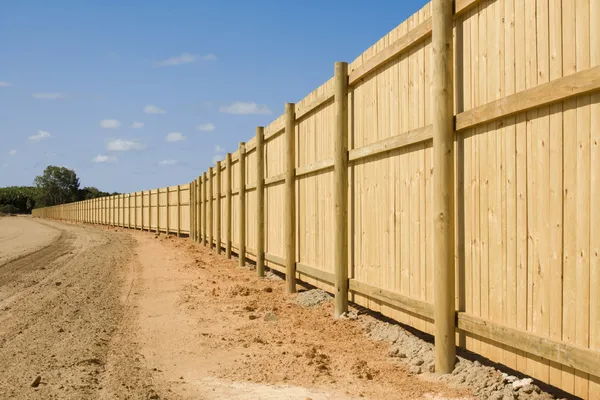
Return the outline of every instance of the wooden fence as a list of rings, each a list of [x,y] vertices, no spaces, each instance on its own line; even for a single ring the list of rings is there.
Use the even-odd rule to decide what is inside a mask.
[[[600,58],[600,0],[456,0],[454,6],[454,200],[456,344],[583,398],[600,399]],[[336,75],[300,102],[286,105],[286,112],[221,162],[186,186],[151,191],[36,210],[33,215],[189,234],[191,238],[241,258],[286,273],[291,286],[296,278],[333,292],[347,284],[350,300],[428,333],[434,333],[434,165],[432,111],[433,60],[431,3],[427,5],[349,64],[336,67]],[[347,107],[347,142],[342,134],[344,103]],[[347,200],[347,219],[339,225],[343,202]],[[347,247],[339,235],[346,232]]]

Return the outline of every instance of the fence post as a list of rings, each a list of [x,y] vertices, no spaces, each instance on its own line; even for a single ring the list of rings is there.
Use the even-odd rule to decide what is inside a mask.
[[[208,234],[209,238],[209,248],[212,249],[214,236],[213,235],[214,224],[213,203],[213,198],[214,190],[213,185],[214,181],[212,176],[213,174],[213,167],[210,167],[208,173],[209,184],[208,187],[209,202],[208,206],[209,220],[208,219],[209,230]]]
[[[216,246],[216,250],[217,254],[221,254],[221,161],[217,161],[216,166],[216,202],[215,219],[216,226],[215,230]]]
[[[170,189],[168,186],[166,189],[166,233],[168,237],[170,229],[171,228],[170,207]]]
[[[264,127],[260,126],[256,128],[256,161],[257,165],[256,200],[257,219],[256,230],[257,239],[256,240],[256,263],[257,275],[260,277],[264,277],[264,240],[265,236],[264,211]]]
[[[239,242],[239,266],[242,267],[245,265],[246,243],[246,208],[245,193],[246,189],[245,180],[245,142],[239,142],[239,168],[240,172],[239,181]]]
[[[201,184],[202,176],[200,175],[196,180],[195,196],[196,222],[196,241],[201,242],[201,217],[202,219],[201,210]]]
[[[188,184],[188,188],[189,198],[188,204],[189,202],[189,210],[190,220],[189,235],[190,239],[194,241],[196,240],[195,235],[195,228],[196,224],[195,215],[195,189],[196,181],[194,180]]]
[[[144,192],[142,189],[141,194],[141,220],[140,227],[141,231],[143,231],[144,225]]]
[[[177,186],[177,236],[180,237],[181,235],[181,188],[179,184]]]
[[[127,217],[128,225],[128,229],[131,229],[131,193],[128,193],[128,219]]]
[[[157,222],[156,233],[160,233],[160,192],[160,188],[157,188]]]
[[[207,172],[203,172],[202,189],[202,210],[203,212],[202,225],[203,243],[206,247],[208,242],[207,237]]]
[[[112,197],[111,195],[112,205],[112,224],[110,224],[108,225],[116,226],[117,222],[116,215],[116,208],[117,210],[116,203],[116,196],[118,195],[113,195]]]
[[[285,149],[286,157],[285,196],[285,227],[284,233],[286,240],[285,251],[286,249],[286,290],[288,294],[296,293],[296,231],[295,227],[296,219],[295,194],[295,103],[286,103],[285,108],[285,137],[286,145]]]
[[[151,219],[152,213],[152,204],[151,199],[152,191],[151,188],[148,192],[149,201],[148,202],[149,211],[148,226],[148,232],[151,232],[151,225],[152,217]]]
[[[227,153],[226,156],[226,228],[226,257],[230,259],[231,257],[232,235],[232,201],[231,190],[232,186],[231,182],[232,176],[231,167],[232,169],[231,160],[231,153]]]
[[[454,370],[456,352],[455,345],[455,282],[454,259],[454,152],[453,55],[453,0],[433,0],[432,7],[433,90],[433,154],[434,158],[433,201],[434,230],[433,234],[434,266],[434,306],[435,336],[435,371],[444,374],[450,373]]]
[[[335,210],[334,251],[335,283],[335,291],[334,314],[336,318],[348,311],[348,94],[348,64],[344,62],[336,62],[334,69],[335,88],[334,101],[335,106],[334,153],[334,204]]]

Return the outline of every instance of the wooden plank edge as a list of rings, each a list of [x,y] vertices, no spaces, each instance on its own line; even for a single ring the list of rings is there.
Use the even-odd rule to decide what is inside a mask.
[[[318,108],[332,100],[333,100],[334,96],[334,92],[332,88],[328,92],[321,95],[309,102],[303,106],[299,106],[297,103],[296,112],[296,121],[297,123],[302,119],[306,117],[311,113],[317,110]]]
[[[349,161],[353,161],[398,149],[409,146],[429,140],[431,140],[433,132],[432,125],[427,125],[427,126],[393,136],[360,148],[349,150]]]
[[[353,86],[378,69],[401,54],[407,51],[413,46],[431,36],[432,30],[432,18],[430,17],[406,34],[387,47],[383,50],[349,73],[349,86]]]
[[[596,66],[520,92],[469,110],[456,115],[456,131],[462,130],[508,116],[564,100],[600,89],[600,66]]]
[[[329,158],[304,166],[296,168],[296,177],[298,177],[309,174],[326,170],[333,168],[334,162],[333,158]]]
[[[283,266],[287,265],[286,264],[286,260],[282,257],[277,256],[269,253],[265,253],[265,260]]]
[[[265,186],[267,186],[282,182],[286,181],[285,180],[285,173],[281,173],[283,174],[276,175],[265,179]]]
[[[470,315],[463,312],[457,312],[457,328],[467,333],[471,333],[490,340],[494,342],[500,343],[560,364],[597,376],[600,363],[600,352],[593,350],[539,336],[531,332],[527,332],[505,326]]]
[[[473,7],[474,6],[480,3],[481,0],[455,0],[454,9],[454,16],[455,18],[463,14]]]
[[[284,123],[282,122],[280,127],[279,127],[267,136],[266,133],[264,139],[265,145],[267,141],[271,140],[284,133],[285,129]]]
[[[335,275],[332,273],[328,272],[300,263],[296,263],[296,271],[329,284],[334,285]]]
[[[376,287],[356,280],[357,279],[349,279],[349,290],[356,293],[379,300],[385,303],[433,321],[434,313],[433,304],[382,289]]]

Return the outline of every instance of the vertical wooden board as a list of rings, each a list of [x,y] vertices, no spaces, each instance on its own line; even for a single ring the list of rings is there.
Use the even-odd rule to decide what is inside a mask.
[[[533,332],[545,337],[549,336],[550,281],[549,277],[550,247],[549,203],[550,187],[549,177],[550,166],[549,107],[540,107],[537,111],[537,117],[533,124],[532,138],[533,162],[535,173],[535,188],[533,209],[534,213],[531,217],[535,222],[533,265],[530,265],[533,280],[532,287],[533,320],[532,325]],[[536,7],[537,86],[549,82],[549,32],[548,21],[549,17],[548,0],[537,0]],[[549,381],[549,368],[547,360],[539,360],[535,365],[535,376],[545,382]]]
[[[591,206],[590,217],[590,348],[600,351],[600,310],[598,306],[600,302],[600,213],[597,206]],[[597,166],[600,165],[600,93],[596,92],[591,95],[591,112],[590,161],[591,168],[590,175],[590,205],[596,205],[600,203],[600,178]],[[592,67],[600,65],[600,25],[597,20],[590,24],[591,30],[590,35],[590,63]],[[600,399],[600,373],[596,373],[595,377],[590,377],[589,390],[589,397],[593,400]],[[590,0],[590,16],[600,16],[600,0]]]
[[[502,248],[501,225],[501,154],[498,144],[501,137],[497,121],[487,124],[487,132],[482,136],[487,143],[487,147],[481,149],[486,155],[486,159],[482,166],[486,173],[487,208],[484,226],[487,230],[487,248],[487,282],[488,290],[483,291],[487,294],[487,302],[488,312],[484,317],[492,321],[501,322],[503,296],[502,291]],[[500,90],[500,62],[499,58],[500,48],[500,0],[488,3],[486,11],[486,42],[487,64],[486,77],[487,103],[498,99]],[[489,357],[497,362],[501,359],[501,351],[496,344],[489,346]]]
[[[504,315],[503,319],[505,324],[515,328],[517,324],[517,208],[516,159],[516,120],[513,116],[504,119],[503,138],[503,147],[505,174],[504,182],[505,186],[505,245],[506,249],[505,264],[505,288],[504,292],[505,300]],[[504,28],[505,32],[504,53],[504,96],[515,94],[515,0],[504,0]],[[503,363],[513,369],[517,368],[516,355],[513,348],[505,347]]]
[[[590,206],[590,117],[590,95],[585,95],[577,97],[577,190],[576,194],[577,214],[576,218],[577,224],[576,241],[577,245],[576,279],[577,283],[576,300],[577,304],[576,323],[576,344],[588,348],[590,344],[589,339],[590,327],[589,312],[580,312],[590,309]],[[590,13],[589,1],[581,0],[576,2],[576,63],[578,72],[590,68]],[[575,382],[575,394],[581,397],[587,397],[589,393],[589,374],[577,372]]]
[[[533,331],[533,268],[537,258],[536,245],[537,222],[535,210],[537,197],[536,173],[537,165],[534,124],[537,116],[537,110],[527,111],[526,135],[527,139],[527,177],[526,175],[528,197],[527,208],[528,230],[528,248],[526,268],[527,272],[527,299],[526,303],[527,317],[527,331]],[[536,33],[536,1],[525,2],[525,73],[525,84],[526,88],[536,87],[537,83],[537,51],[536,46],[537,42]],[[538,361],[528,357],[525,372],[530,375],[535,376],[538,368]]]
[[[562,266],[563,228],[563,203],[562,199],[563,187],[563,133],[562,102],[550,106],[549,161],[550,173],[549,177],[550,191],[549,211],[550,239],[549,248],[550,252],[549,277],[549,332],[551,338],[558,341],[562,340],[562,310],[563,304],[562,293],[563,287],[562,283],[563,271]],[[562,0],[550,0],[548,8],[550,65],[549,70],[549,81],[562,77]],[[560,364],[550,362],[549,383],[558,387],[562,387],[562,369]]]

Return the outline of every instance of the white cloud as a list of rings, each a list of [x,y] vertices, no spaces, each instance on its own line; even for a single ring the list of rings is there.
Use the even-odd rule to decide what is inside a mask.
[[[225,148],[221,147],[223,146],[217,145],[216,144],[215,151],[217,153],[225,153]]]
[[[187,138],[180,132],[171,132],[166,135],[165,140],[168,142],[175,142],[184,140]]]
[[[208,61],[215,61],[217,60],[217,56],[214,54],[210,53],[203,56],[203,60]]]
[[[65,94],[57,92],[37,92],[32,94],[33,99],[45,99],[52,100],[61,99],[65,97]]]
[[[39,131],[35,134],[31,136],[29,136],[29,140],[32,141],[36,142],[52,137],[52,136],[49,132],[41,130],[37,130]]]
[[[167,112],[165,110],[153,105],[146,105],[143,111],[148,114],[163,114]]]
[[[135,129],[139,129],[144,127],[144,123],[142,122],[133,122],[131,126],[131,128]]]
[[[166,166],[179,164],[177,160],[163,160],[159,162],[160,167],[161,166]]]
[[[205,123],[207,124],[200,124],[196,126],[196,129],[199,131],[207,132],[211,132],[215,130],[216,128],[214,124],[210,123]]]
[[[172,66],[186,64],[195,62],[198,59],[195,55],[185,52],[178,56],[171,57],[167,59],[159,61],[156,61],[153,63],[155,67]]]
[[[98,154],[97,156],[93,158],[92,162],[97,163],[110,163],[115,162],[117,161],[117,157],[113,156],[103,155]]]
[[[109,129],[115,129],[119,127],[120,127],[121,123],[120,121],[112,119],[106,119],[101,121],[100,120],[100,125],[102,128]]]
[[[0,81],[0,87],[8,87],[12,86],[12,84],[8,82],[4,81]]]
[[[17,150],[13,149],[12,149],[8,151],[8,155],[10,156],[14,156],[17,152]]]
[[[228,106],[221,106],[219,111],[223,113],[236,114],[246,115],[255,114],[271,114],[271,110],[265,105],[260,105],[256,103],[252,102],[241,102],[237,101]]]
[[[108,151],[122,151],[141,150],[145,148],[144,144],[143,144],[138,141],[127,140],[121,139],[114,140],[108,141],[107,148]]]

